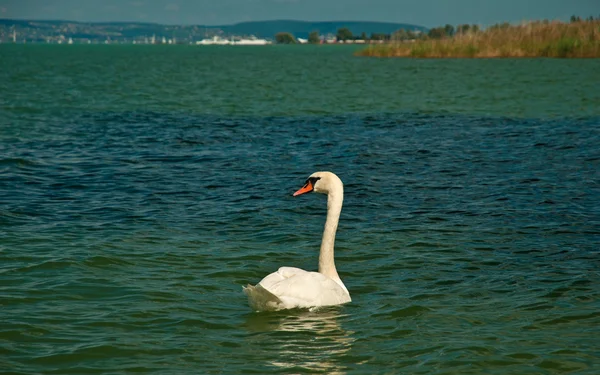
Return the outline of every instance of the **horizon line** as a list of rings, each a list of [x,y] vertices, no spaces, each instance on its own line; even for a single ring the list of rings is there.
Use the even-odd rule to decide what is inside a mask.
[[[337,20],[317,21],[313,21],[293,19],[271,19],[255,21],[244,21],[227,24],[217,24],[213,25],[197,24],[176,24],[155,22],[143,21],[77,21],[65,19],[48,19],[26,18],[0,18],[0,22],[5,21],[38,22],[60,22],[86,24],[107,24],[111,23],[116,24],[143,24],[167,26],[197,26],[210,27],[231,26],[248,23],[275,22],[290,22],[313,23],[364,23],[395,24],[402,24],[427,28],[427,26],[406,22],[379,21],[359,20]]]

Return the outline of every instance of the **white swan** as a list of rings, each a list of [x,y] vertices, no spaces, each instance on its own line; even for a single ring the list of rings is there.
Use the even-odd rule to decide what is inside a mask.
[[[315,172],[307,180],[304,186],[292,195],[296,196],[313,191],[328,195],[327,214],[320,251],[318,272],[311,272],[292,267],[282,267],[264,278],[255,286],[248,285],[242,289],[248,297],[249,304],[252,309],[258,311],[287,309],[294,308],[306,308],[344,304],[351,301],[350,294],[338,275],[334,261],[334,241],[343,202],[343,185],[341,180],[334,174],[330,172]]]

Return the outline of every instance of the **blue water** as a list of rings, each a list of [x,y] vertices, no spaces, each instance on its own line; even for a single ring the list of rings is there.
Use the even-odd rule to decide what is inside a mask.
[[[181,47],[134,50],[130,47],[55,49],[44,46],[4,47],[2,84],[5,94],[0,101],[0,371],[14,373],[89,373],[400,374],[595,374],[600,364],[600,147],[598,95],[583,77],[598,65],[592,60],[467,60],[380,60],[353,57],[350,49],[199,49]],[[324,195],[290,196],[316,170],[333,170],[345,183],[345,199],[336,242],[336,265],[354,300],[349,305],[312,311],[252,313],[240,288],[286,265],[315,270],[326,209]],[[475,68],[504,81],[505,88],[480,87],[469,103],[459,100],[436,112],[429,102],[474,94],[440,85],[439,92],[392,104],[378,104],[375,93],[388,98],[399,85],[433,85],[440,69],[454,83],[488,79],[466,74]],[[511,79],[510,69],[521,69],[514,75],[547,77],[541,87]],[[498,98],[498,92],[544,92],[544,100],[533,96]],[[569,64],[579,68],[568,83],[554,73]],[[384,72],[410,65],[417,69],[397,77]],[[295,91],[307,102],[281,96],[280,90]],[[304,78],[291,78],[267,65],[280,66]],[[383,68],[381,87],[368,84]],[[199,73],[193,59],[202,66],[222,67]],[[265,70],[254,78],[247,66]],[[582,87],[581,91],[563,92],[567,85]],[[373,92],[371,107],[361,93]],[[315,77],[305,72],[325,66]],[[267,105],[263,99],[269,95],[277,98]],[[347,62],[338,72],[334,63]],[[44,74],[49,81],[26,72]],[[502,114],[503,102],[511,113]],[[138,65],[128,64],[143,55]]]

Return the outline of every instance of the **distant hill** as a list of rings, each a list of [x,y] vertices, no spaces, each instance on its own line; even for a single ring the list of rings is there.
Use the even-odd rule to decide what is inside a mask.
[[[65,40],[71,38],[75,40],[102,41],[108,40],[125,42],[136,40],[142,40],[153,37],[159,39],[165,38],[175,40],[179,43],[192,42],[208,37],[219,35],[227,37],[234,36],[254,36],[271,39],[279,32],[288,32],[297,37],[306,38],[310,32],[317,31],[322,35],[335,34],[339,28],[345,27],[349,29],[356,35],[378,33],[389,34],[399,29],[427,31],[428,29],[422,26],[402,23],[345,21],[310,22],[306,21],[284,20],[245,22],[229,25],[212,26],[196,25],[164,25],[152,23],[128,22],[106,22],[92,23],[56,20],[28,20],[0,19],[0,41],[5,42],[10,41],[15,37],[19,41],[41,42]]]
[[[287,20],[276,20],[272,21],[243,22],[231,25],[217,27],[229,34],[242,35],[247,35],[249,34],[264,38],[272,38],[277,32],[288,32],[297,37],[303,38],[307,38],[310,32],[317,31],[322,35],[331,34],[336,34],[338,29],[345,27],[352,31],[354,35],[359,35],[364,31],[368,36],[372,33],[380,33],[389,34],[400,29],[411,30],[428,31],[426,27],[411,24],[382,22],[346,21],[337,21],[315,22]]]

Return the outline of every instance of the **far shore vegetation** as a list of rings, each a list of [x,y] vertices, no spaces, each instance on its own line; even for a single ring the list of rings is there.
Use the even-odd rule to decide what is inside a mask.
[[[451,25],[430,29],[428,34],[410,35],[404,30],[400,30],[391,35],[384,44],[372,44],[355,54],[362,56],[389,57],[442,58],[491,58],[514,57],[600,58],[600,17],[583,19],[573,16],[569,22],[551,21],[535,21],[514,25],[506,23],[494,25],[482,30],[476,25],[460,25],[455,28]]]

